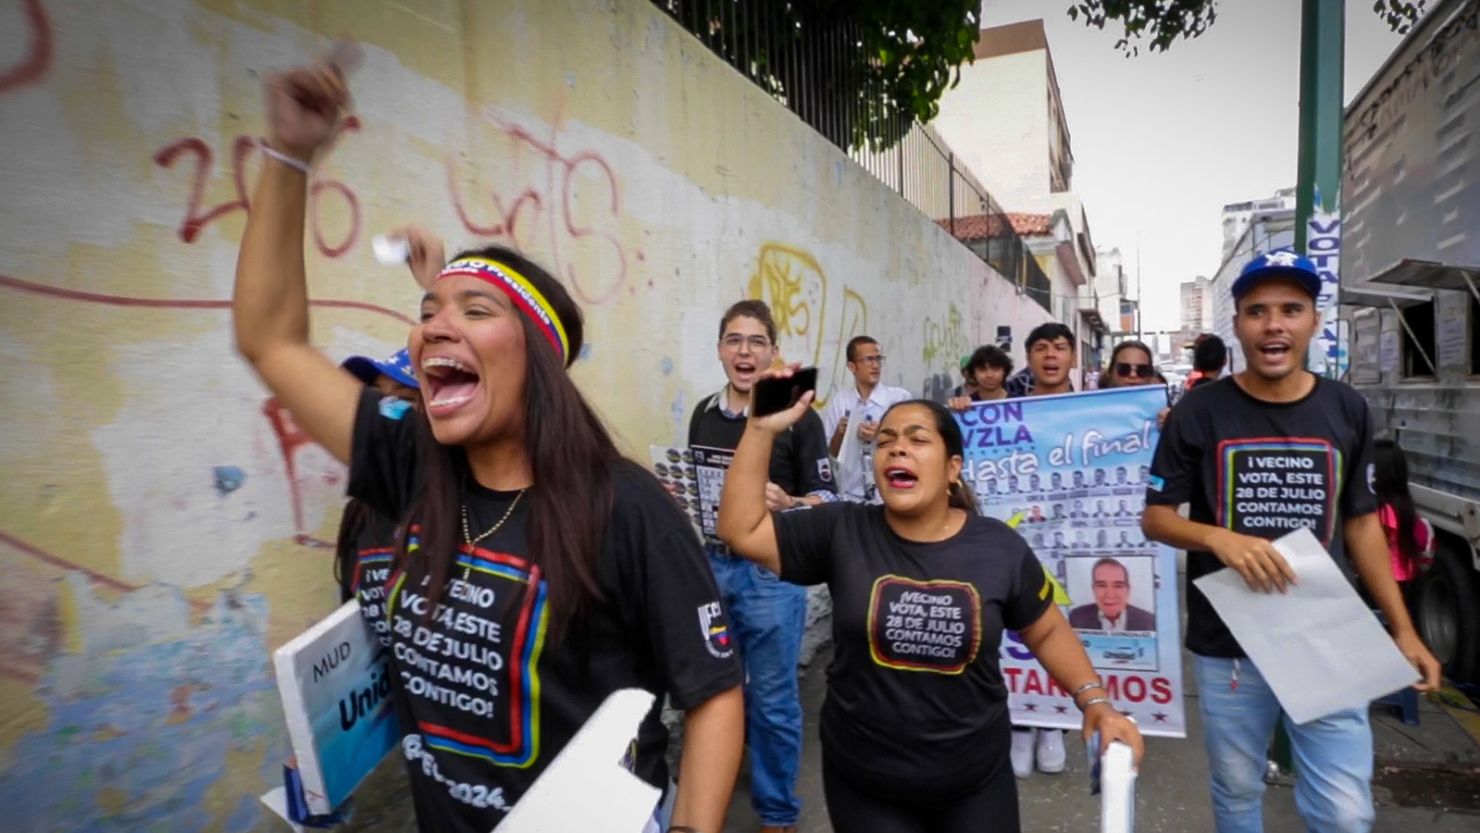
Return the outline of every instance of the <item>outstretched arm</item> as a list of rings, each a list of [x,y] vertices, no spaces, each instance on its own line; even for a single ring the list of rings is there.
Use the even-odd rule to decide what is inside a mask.
[[[308,173],[269,154],[256,188],[238,260],[232,312],[237,351],[246,359],[306,433],[342,462],[349,460],[354,417],[362,385],[310,344],[304,250]],[[274,75],[265,89],[269,128],[268,146],[275,152],[307,164],[329,142],[348,101],[348,92],[339,69],[325,64]]]
[[[717,535],[736,553],[780,576],[780,551],[772,518],[767,508],[766,497],[771,454],[775,436],[800,420],[810,406],[814,394],[809,391],[788,410],[762,417],[750,417],[726,475],[717,521]],[[790,376],[801,365],[793,365],[784,369],[768,371],[761,379]]]

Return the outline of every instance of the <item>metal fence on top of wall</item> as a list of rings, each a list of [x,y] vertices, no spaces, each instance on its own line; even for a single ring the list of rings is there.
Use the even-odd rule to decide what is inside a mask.
[[[1009,216],[964,166],[958,165],[953,153],[933,129],[912,120],[897,143],[878,151],[860,139],[870,125],[895,122],[894,129],[905,127],[884,91],[858,71],[856,58],[863,39],[857,22],[830,18],[806,20],[804,5],[796,0],[652,0],[705,45],[974,252],[998,272],[1052,313],[1050,281],[1013,228]]]

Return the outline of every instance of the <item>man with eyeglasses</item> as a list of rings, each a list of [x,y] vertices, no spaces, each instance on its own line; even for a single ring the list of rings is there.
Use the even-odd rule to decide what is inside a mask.
[[[795,789],[801,756],[802,720],[797,671],[807,608],[806,588],[780,581],[774,573],[731,554],[722,544],[708,543],[710,562],[731,621],[745,669],[746,740],[749,745],[752,804],[765,833],[794,832],[802,806]],[[745,430],[751,389],[760,375],[779,358],[774,320],[765,302],[747,299],[730,306],[720,321],[718,355],[727,377],[726,387],[700,401],[691,415],[689,446],[735,450]],[[810,408],[799,423],[775,438],[766,490],[767,509],[780,512],[836,500],[831,464],[821,420]]]
[[[871,475],[873,443],[879,420],[891,405],[914,398],[908,390],[881,384],[882,367],[885,358],[876,339],[866,335],[851,338],[846,347],[847,368],[854,378],[854,385],[833,394],[822,416],[824,432],[829,439],[828,450],[838,461],[839,492],[844,499],[856,502],[878,502]],[[856,433],[856,443],[844,443],[850,430]]]

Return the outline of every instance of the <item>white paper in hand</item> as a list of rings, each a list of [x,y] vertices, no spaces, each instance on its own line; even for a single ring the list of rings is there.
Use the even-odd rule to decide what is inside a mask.
[[[1297,725],[1349,708],[1366,708],[1371,701],[1417,682],[1419,677],[1325,549],[1307,528],[1272,542],[1293,569],[1299,581],[1284,594],[1251,591],[1236,571],[1227,568],[1194,580],[1270,686],[1284,710]]]
[[[376,260],[383,265],[403,265],[408,262],[410,255],[410,249],[408,241],[404,238],[379,235],[372,239],[372,252]]]
[[[612,693],[561,751],[497,827],[494,833],[642,833],[651,819],[662,793],[619,765],[655,699],[651,693],[638,689],[625,689]]]
[[[1101,762],[1101,833],[1134,833],[1135,787],[1137,773],[1134,767],[1134,754],[1130,746],[1118,741],[1113,741],[1103,756]]]

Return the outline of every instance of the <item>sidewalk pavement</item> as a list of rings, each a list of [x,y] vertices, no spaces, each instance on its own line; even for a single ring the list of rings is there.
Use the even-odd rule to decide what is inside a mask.
[[[1480,830],[1480,715],[1421,700],[1420,726],[1405,726],[1391,708],[1375,707],[1373,718],[1378,773],[1374,792],[1378,803],[1376,833],[1457,833]],[[1202,833],[1213,829],[1207,786],[1208,773],[1195,691],[1188,690],[1188,739],[1150,738],[1147,743],[1147,755],[1137,782],[1137,833]],[[1098,798],[1089,797],[1083,744],[1072,733],[1068,739],[1069,769],[1058,775],[1037,774],[1019,783],[1022,829],[1031,833],[1090,833],[1098,829]],[[801,683],[805,722],[803,760],[798,788],[804,804],[798,833],[830,833],[823,796],[817,722],[825,690],[825,668],[831,654],[830,647],[819,654]],[[356,814],[338,831],[390,831],[410,833],[416,829],[400,757],[392,754],[358,792]],[[1266,833],[1300,833],[1304,829],[1297,815],[1289,784],[1270,786],[1266,798]],[[760,825],[749,804],[748,777],[743,769],[723,833],[754,833]],[[280,822],[269,822],[263,829],[287,830]],[[1191,684],[1190,670],[1183,677]]]
[[[1480,830],[1480,744],[1444,706],[1421,699],[1419,726],[1404,726],[1395,710],[1376,706],[1372,712],[1377,763],[1374,793],[1378,806],[1375,833],[1406,833],[1420,829],[1430,833],[1457,833]],[[1137,833],[1201,833],[1213,830],[1206,757],[1202,747],[1202,727],[1190,669],[1183,669],[1187,683],[1188,739],[1150,738],[1137,785],[1136,826]],[[1090,797],[1083,743],[1073,733],[1068,737],[1069,769],[1059,775],[1036,774],[1018,784],[1023,830],[1032,833],[1087,833],[1098,829],[1098,797]],[[832,651],[822,652],[801,682],[805,725],[802,772],[798,787],[804,806],[798,833],[830,833],[827,819],[822,792],[817,720],[825,689],[825,667]],[[1289,784],[1269,786],[1265,803],[1266,833],[1304,833]],[[723,833],[756,833],[759,823],[749,805],[748,777],[743,770]]]

